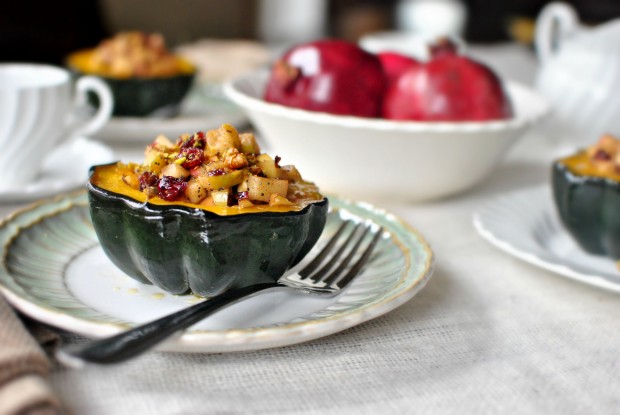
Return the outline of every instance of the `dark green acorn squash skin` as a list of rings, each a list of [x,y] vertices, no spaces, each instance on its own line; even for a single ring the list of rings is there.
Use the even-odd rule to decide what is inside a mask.
[[[109,86],[114,98],[113,116],[125,116],[142,117],[152,115],[155,111],[165,109],[167,115],[173,115],[179,111],[180,104],[191,88],[194,78],[194,74],[182,74],[165,78],[125,79],[117,79],[99,76]],[[89,102],[96,107],[98,103],[96,94],[89,94]],[[81,73],[76,72],[79,76]]]
[[[616,260],[620,259],[620,183],[614,180],[600,177],[582,176],[571,172],[568,167],[557,160],[552,166],[552,187],[554,200],[562,223],[573,238],[587,253],[606,256]]]
[[[159,205],[137,202],[129,197],[102,189],[89,182],[88,191],[91,218],[100,243],[105,253],[116,266],[129,276],[141,282],[155,285],[172,294],[194,294],[205,297],[212,297],[230,289],[242,287],[257,283],[274,282],[307,254],[319,238],[326,222],[328,207],[327,199],[310,204],[301,211],[283,213],[279,212],[252,213],[226,216],[221,216],[205,210],[181,206]]]

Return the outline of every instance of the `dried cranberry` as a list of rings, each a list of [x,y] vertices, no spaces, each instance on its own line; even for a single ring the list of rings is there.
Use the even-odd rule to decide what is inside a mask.
[[[176,141],[176,146],[180,147],[181,148],[186,147],[187,143],[191,140],[192,136],[182,135],[178,137]]]
[[[185,158],[185,161],[181,162],[181,166],[187,169],[191,169],[198,166],[203,163],[204,151],[199,148],[187,147],[181,149],[177,158]]]
[[[202,149],[206,148],[207,140],[204,132],[196,132],[192,137],[193,141],[192,146],[196,148],[202,148]]]
[[[174,201],[180,198],[183,193],[187,187],[187,183],[181,179],[176,178],[171,176],[163,176],[159,181],[157,186],[158,188],[159,197],[167,201]]]
[[[598,150],[597,150],[593,157],[593,159],[598,160],[607,161],[611,159],[611,155],[604,150],[600,149]]]
[[[187,138],[179,137],[177,140],[177,144],[181,149],[188,148],[199,148],[204,149],[206,146],[206,137],[204,132],[200,131]]]
[[[157,186],[158,176],[150,172],[143,172],[139,177],[140,190],[142,191],[146,188],[154,186]]]

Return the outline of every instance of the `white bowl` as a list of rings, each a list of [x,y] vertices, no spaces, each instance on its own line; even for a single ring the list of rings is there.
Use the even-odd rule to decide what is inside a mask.
[[[336,115],[302,110],[265,102],[262,98],[268,75],[267,69],[250,73],[224,84],[224,92],[231,100],[243,109],[257,130],[260,138],[266,140],[270,154],[282,156],[282,164],[295,164],[306,179],[315,182],[323,191],[365,200],[383,198],[405,201],[420,201],[439,198],[462,192],[477,184],[489,175],[512,144],[548,112],[548,106],[542,97],[529,88],[509,81],[506,86],[517,115],[510,120],[487,122],[429,122],[395,121]]]

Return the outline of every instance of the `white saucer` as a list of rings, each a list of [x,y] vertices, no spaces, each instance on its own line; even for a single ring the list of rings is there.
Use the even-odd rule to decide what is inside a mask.
[[[583,283],[620,293],[620,271],[615,265],[614,261],[606,257],[591,255],[582,250],[563,227],[556,213],[550,190],[548,185],[520,190],[505,194],[492,200],[475,212],[473,222],[478,232],[492,244],[508,253],[529,263]]]
[[[34,182],[12,188],[0,188],[0,203],[18,203],[31,201],[61,193],[81,187],[86,183],[89,168],[93,165],[115,161],[115,154],[108,146],[84,137],[78,137],[68,144],[59,147],[44,160],[42,171]]]
[[[93,136],[103,141],[112,143],[123,142],[129,142],[133,144],[145,144],[151,142],[158,134],[163,134],[171,138],[175,138],[184,133],[191,133],[216,128],[225,122],[239,128],[247,124],[248,120],[245,114],[234,104],[221,95],[218,88],[203,86],[197,86],[190,93],[186,99],[182,102],[179,115],[167,118],[161,117],[112,117],[104,127]]]

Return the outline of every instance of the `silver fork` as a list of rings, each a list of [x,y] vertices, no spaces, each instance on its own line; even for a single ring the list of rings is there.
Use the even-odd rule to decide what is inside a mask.
[[[166,339],[177,332],[191,326],[227,306],[267,290],[292,289],[302,293],[324,296],[333,296],[339,293],[353,281],[361,272],[382,235],[384,229],[375,230],[371,240],[363,251],[361,247],[371,228],[359,223],[346,236],[350,221],[345,221],[317,255],[309,263],[296,273],[285,275],[276,282],[257,284],[229,291],[210,299],[110,337],[84,344],[72,345],[59,349],[56,353],[57,359],[66,366],[80,368],[86,363],[106,364],[117,363],[138,355]]]

